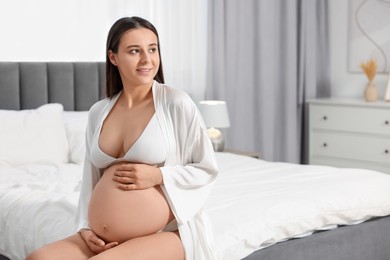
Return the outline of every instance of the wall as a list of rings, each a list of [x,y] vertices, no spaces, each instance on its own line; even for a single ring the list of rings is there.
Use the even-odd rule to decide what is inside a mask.
[[[80,1],[80,3],[75,0],[62,1],[42,0],[35,1],[17,0],[12,1],[0,1],[0,30],[2,34],[2,40],[0,43],[0,61],[105,61],[105,44],[106,38],[110,25],[115,21],[115,17],[110,13],[107,14],[107,7],[103,1],[97,1],[93,8],[88,5],[88,1]]]
[[[203,99],[206,85],[207,14],[207,0],[113,0],[0,0],[0,30],[1,34],[0,49],[0,61],[104,61],[106,39],[110,26],[119,18],[125,16],[141,16],[151,21],[159,31],[163,65],[166,83],[171,86],[186,91],[195,100]]]
[[[329,10],[330,18],[329,16],[330,30],[330,50],[331,60],[330,64],[331,80],[331,93],[332,97],[340,97],[345,98],[354,97],[362,98],[363,93],[367,79],[363,73],[350,73],[347,69],[348,47],[348,38],[349,0],[329,0]],[[379,99],[383,100],[384,95],[388,79],[388,74],[377,74],[375,81],[378,88],[379,95]]]
[[[112,6],[120,5],[122,1],[116,1],[108,7],[106,0],[93,1],[93,11],[91,12],[91,1],[84,1],[82,5],[77,0],[65,1],[39,0],[40,1],[16,0],[14,1],[0,1],[0,30],[2,34],[2,40],[0,44],[0,61],[31,61],[35,60],[54,61],[99,61],[104,60],[105,39],[110,25],[118,17],[124,15],[126,8],[121,8],[121,12]],[[329,6],[331,69],[331,92],[333,97],[361,97],[367,80],[363,73],[351,73],[347,71],[348,43],[348,13],[349,0],[329,0]],[[389,75],[377,74],[376,83],[379,89],[380,99],[383,97]],[[132,10],[137,10],[137,15],[151,11],[139,3],[134,7],[136,1],[132,1]],[[74,16],[75,9],[80,13],[93,13],[92,17]],[[168,74],[170,65],[167,58],[171,56],[169,52],[165,57],[166,71]],[[201,86],[194,95],[199,98],[202,96],[204,86]],[[166,33],[161,33],[163,42]],[[165,44],[163,49],[166,50],[169,44]],[[48,20],[54,23],[48,24]],[[93,37],[85,37],[86,34]],[[41,42],[45,39],[44,45]],[[77,19],[67,19],[73,17]],[[91,43],[90,38],[94,39]],[[173,73],[177,75],[182,73]]]

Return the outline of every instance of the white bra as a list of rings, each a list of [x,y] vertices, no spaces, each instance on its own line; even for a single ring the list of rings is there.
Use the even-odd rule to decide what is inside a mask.
[[[102,125],[101,123],[93,138],[91,145],[90,156],[91,161],[97,168],[105,168],[108,166],[117,162],[124,161],[162,166],[166,160],[167,154],[167,150],[161,127],[157,119],[156,112],[152,117],[142,133],[122,158],[115,158],[103,152],[100,148],[98,142]]]

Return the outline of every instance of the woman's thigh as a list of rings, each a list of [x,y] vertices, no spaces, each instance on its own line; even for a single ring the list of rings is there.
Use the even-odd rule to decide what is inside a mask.
[[[61,260],[70,260],[68,259],[77,260],[85,260],[95,255],[89,248],[79,234],[75,234],[67,238],[51,243],[36,250],[26,257],[26,260],[54,260],[52,259]]]
[[[182,260],[185,258],[184,251],[178,231],[173,232],[162,232],[129,240],[115,247],[101,253],[91,258],[91,260],[123,260],[127,259],[136,260]]]

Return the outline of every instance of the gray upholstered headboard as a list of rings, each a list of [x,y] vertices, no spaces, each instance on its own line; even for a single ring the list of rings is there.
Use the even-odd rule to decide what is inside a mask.
[[[43,104],[52,103],[61,103],[66,111],[79,111],[88,110],[97,101],[104,97],[105,89],[105,62],[0,62],[0,109],[10,109],[15,110],[36,108]]]

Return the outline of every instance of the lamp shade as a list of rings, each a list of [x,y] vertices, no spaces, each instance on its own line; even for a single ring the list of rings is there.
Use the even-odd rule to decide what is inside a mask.
[[[229,118],[226,103],[225,101],[211,100],[207,100],[203,101],[200,101],[198,106],[201,114],[207,127],[222,128],[226,128],[230,126]]]

